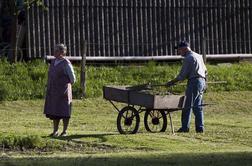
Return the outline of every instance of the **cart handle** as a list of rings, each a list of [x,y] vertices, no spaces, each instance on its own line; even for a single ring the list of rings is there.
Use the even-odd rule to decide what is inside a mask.
[[[171,85],[173,86],[169,86],[166,84],[154,84],[148,83],[146,84],[142,84],[134,86],[126,87],[126,89],[135,91],[144,90],[152,89],[152,87],[156,87],[160,86],[171,87],[177,85],[186,85],[186,83],[180,83]],[[227,84],[227,81],[211,81],[209,82],[205,82],[208,84]]]

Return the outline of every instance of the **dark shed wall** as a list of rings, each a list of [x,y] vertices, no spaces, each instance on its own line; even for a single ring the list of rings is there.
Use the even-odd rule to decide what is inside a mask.
[[[198,52],[202,53],[202,39],[206,37],[206,54],[252,53],[251,43],[252,33],[252,0],[47,0],[48,11],[44,11],[40,8],[34,7],[30,9],[27,18],[28,22],[28,52],[30,57],[42,57],[52,54],[53,45],[60,42],[65,43],[69,48],[69,55],[74,56],[80,56],[81,52],[80,47],[83,39],[88,41],[88,52],[87,56],[143,56],[172,55],[177,54],[173,48],[176,42],[184,39],[190,41],[192,49]]]

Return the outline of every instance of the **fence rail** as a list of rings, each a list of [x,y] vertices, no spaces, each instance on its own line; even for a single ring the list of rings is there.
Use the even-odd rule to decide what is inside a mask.
[[[121,57],[88,57],[87,56],[86,61],[100,62],[107,61],[105,62],[111,61],[118,62],[139,61],[176,61],[181,60],[184,58],[181,56],[173,55],[171,56],[144,56],[146,57],[140,56],[135,56],[129,57],[131,56]],[[237,60],[250,59],[252,58],[252,54],[214,54],[210,55],[206,55],[206,59],[209,60]],[[77,57],[73,56],[66,56],[66,58],[72,61],[81,61],[82,59],[82,57],[78,56]],[[49,61],[55,58],[54,56],[49,55],[45,57],[45,60]]]
[[[46,55],[52,55],[53,47],[55,44],[61,42],[67,44],[69,51],[69,56],[81,56],[82,52],[81,49],[82,41],[86,40],[89,43],[87,51],[87,57],[135,57],[176,55],[174,48],[176,41],[183,40],[188,40],[191,44],[192,49],[203,54],[203,47],[202,42],[204,38],[206,39],[205,48],[206,54],[233,54],[240,53],[247,54],[252,53],[252,1],[248,0],[162,0],[46,0],[47,12],[37,7],[33,7],[28,11],[27,20],[28,39],[27,44],[29,57],[43,57]]]

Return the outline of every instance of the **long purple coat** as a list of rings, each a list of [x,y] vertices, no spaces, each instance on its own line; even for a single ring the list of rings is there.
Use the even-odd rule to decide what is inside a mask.
[[[55,66],[54,65],[55,60],[53,60],[49,68],[48,75],[47,89],[45,103],[44,109],[44,113],[47,117],[52,119],[57,118],[70,118],[71,114],[72,91],[72,88],[69,77],[65,74],[64,69],[67,64],[71,62],[65,59]]]

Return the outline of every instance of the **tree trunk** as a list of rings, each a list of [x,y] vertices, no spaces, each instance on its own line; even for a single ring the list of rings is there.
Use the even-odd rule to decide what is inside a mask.
[[[16,4],[15,0],[11,0],[11,8],[12,18],[11,35],[11,49],[9,51],[8,56],[8,60],[10,60],[10,62],[15,63],[17,60],[17,26],[18,22],[17,17]]]

